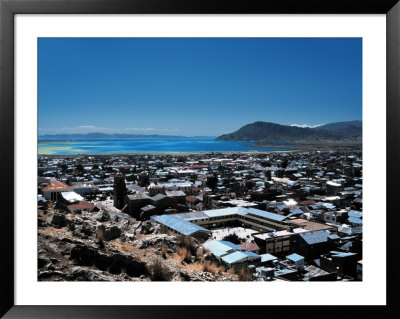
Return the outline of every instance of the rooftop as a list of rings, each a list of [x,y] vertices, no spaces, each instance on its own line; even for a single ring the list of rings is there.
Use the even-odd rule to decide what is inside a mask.
[[[230,264],[238,263],[242,261],[244,261],[248,259],[259,259],[260,257],[259,255],[249,252],[235,251],[220,258],[225,262],[225,263]]]
[[[204,232],[209,233],[210,231],[200,226],[191,223],[177,216],[173,215],[162,215],[160,216],[153,216],[152,218],[157,222],[161,223],[166,226],[178,232],[187,236],[193,235],[197,232]]]
[[[76,193],[72,191],[67,191],[69,192],[61,192],[62,197],[67,201],[71,203],[79,201],[83,201],[84,199],[83,197]]]
[[[278,258],[272,255],[267,253],[268,254],[264,254],[260,255],[261,259],[262,264],[264,262],[266,262],[276,260],[278,260]]]
[[[295,224],[307,230],[312,231],[321,230],[332,229],[332,227],[328,225],[307,220],[305,219],[298,218],[290,220],[290,222]]]
[[[295,262],[299,261],[304,260],[304,257],[298,254],[294,253],[285,257],[291,261]]]
[[[71,187],[59,181],[50,181],[50,185],[44,188],[43,190],[46,191],[56,191],[71,190]]]
[[[327,242],[328,237],[330,234],[330,232],[326,230],[318,230],[320,231],[315,231],[300,233],[299,236],[310,245],[311,245],[319,243]]]
[[[241,250],[241,247],[232,243],[227,241],[214,240],[212,241],[207,242],[202,246],[210,250],[216,256],[220,257],[225,255],[229,253],[229,252]]]

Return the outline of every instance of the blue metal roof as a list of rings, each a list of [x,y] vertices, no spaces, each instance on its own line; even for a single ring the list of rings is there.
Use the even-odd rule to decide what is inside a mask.
[[[232,249],[238,250],[242,250],[243,249],[239,246],[233,243],[228,241],[224,241],[220,240],[219,242],[222,244],[223,244],[231,248]]]
[[[349,217],[348,220],[350,223],[362,225],[363,221],[362,223],[362,219],[354,217]]]
[[[235,207],[230,207],[226,208],[212,210],[208,210],[202,212],[209,217],[220,217],[232,215],[240,215],[244,216],[248,214],[250,214],[263,218],[276,221],[282,221],[288,217],[286,216],[285,216],[265,211],[253,208]]]
[[[297,215],[302,215],[304,212],[299,208],[295,209],[290,210],[290,213],[285,217],[289,217]]]
[[[152,218],[156,221],[178,232],[187,236],[191,235],[199,231],[210,233],[210,230],[208,230],[200,226],[191,223],[179,217],[172,215],[162,215],[160,216],[153,216]]]
[[[261,258],[259,257],[261,256],[257,254],[249,251],[243,251],[243,253],[249,257]]]
[[[349,217],[362,218],[362,212],[353,210],[350,210],[348,213],[348,215]]]
[[[323,206],[328,209],[331,209],[332,210],[336,208],[336,206],[332,204],[328,203],[324,203]]]
[[[233,252],[222,257],[221,258],[224,262],[228,264],[232,264],[240,262],[245,260],[249,258],[250,256],[250,259],[255,259],[260,256],[256,254],[248,252],[236,251],[237,252]]]
[[[299,208],[294,209],[290,210],[290,214],[293,214],[291,215],[296,214],[303,214],[304,212]]]
[[[247,210],[250,214],[254,215],[271,220],[278,221],[282,221],[288,217],[286,216],[285,216],[269,212],[256,209],[252,208],[248,208]]]
[[[301,261],[299,260],[304,260],[304,257],[298,254],[294,253],[288,256],[286,256],[286,258],[294,262]]]
[[[307,232],[299,233],[299,236],[302,238],[310,245],[318,243],[326,242],[328,237],[330,234],[330,232],[326,230],[318,230],[320,231]]]
[[[225,241],[214,240],[203,244],[203,248],[204,247],[211,250],[213,254],[219,257],[225,255],[230,252],[239,250],[242,248],[241,247],[229,242]]]
[[[202,212],[207,215],[209,217],[217,217],[230,215],[234,215],[238,213],[238,210],[240,210],[240,207],[230,207],[226,208],[211,210],[207,210]]]
[[[261,259],[261,262],[266,262],[274,260],[277,260],[278,258],[272,255],[267,253],[268,254],[264,254],[260,255]]]
[[[352,256],[356,255],[356,253],[347,252],[331,251],[330,252],[332,255],[332,257],[336,257],[340,258]]]

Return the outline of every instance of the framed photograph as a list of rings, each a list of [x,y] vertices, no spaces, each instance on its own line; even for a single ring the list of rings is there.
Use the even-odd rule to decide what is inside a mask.
[[[230,2],[229,6],[218,1],[6,1],[0,0],[1,34],[1,104],[3,203],[1,314],[6,318],[118,317],[203,316],[243,315],[249,311],[268,311],[269,315],[305,315],[314,310],[349,317],[363,312],[392,318],[398,312],[393,291],[398,281],[394,272],[395,182],[397,178],[399,119],[399,23],[400,7],[397,1],[300,1]]]

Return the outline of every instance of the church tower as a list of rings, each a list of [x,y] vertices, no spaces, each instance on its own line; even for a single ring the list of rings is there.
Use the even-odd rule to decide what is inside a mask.
[[[121,173],[117,173],[114,178],[114,186],[113,184],[114,190],[114,196],[113,194],[114,200],[114,206],[119,209],[122,209],[124,205],[125,201],[126,192],[125,175]]]

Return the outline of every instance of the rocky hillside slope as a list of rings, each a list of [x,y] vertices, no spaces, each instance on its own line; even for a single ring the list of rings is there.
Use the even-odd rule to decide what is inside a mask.
[[[159,225],[148,222],[139,222],[125,214],[117,214],[112,220],[107,213],[100,211],[96,213],[79,212],[71,214],[53,207],[49,206],[44,209],[38,209],[38,281],[237,281],[239,277],[226,269],[215,260],[211,254],[202,248],[198,241],[171,234],[160,233]]]

